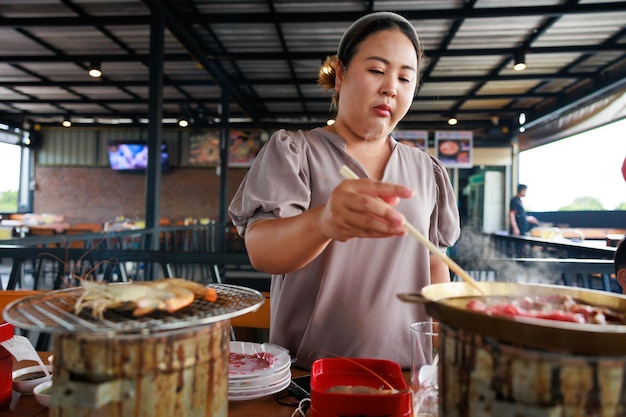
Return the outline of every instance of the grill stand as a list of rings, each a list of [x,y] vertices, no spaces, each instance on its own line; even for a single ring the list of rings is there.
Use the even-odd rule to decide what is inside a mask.
[[[228,350],[230,319],[197,327],[153,333],[145,335],[119,335],[111,337],[104,335],[62,334],[54,336],[54,371],[50,417],[138,417],[142,416],[163,417],[179,416],[186,417],[226,417],[228,412]]]

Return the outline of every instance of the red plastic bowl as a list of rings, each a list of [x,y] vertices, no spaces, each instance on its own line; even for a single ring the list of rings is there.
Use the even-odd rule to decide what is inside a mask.
[[[9,407],[12,397],[12,359],[11,355],[7,350],[0,346],[0,410],[3,410]],[[0,341],[5,341],[14,337],[14,326],[4,321],[0,321]]]
[[[403,417],[411,415],[411,393],[402,375],[401,367],[395,362],[379,359],[357,358],[324,358],[314,362],[312,367],[311,388],[311,409],[312,417],[332,417],[349,415]],[[330,388],[340,386],[364,386],[379,389],[390,389],[381,378],[399,392],[392,394],[386,393],[364,394],[328,392]]]

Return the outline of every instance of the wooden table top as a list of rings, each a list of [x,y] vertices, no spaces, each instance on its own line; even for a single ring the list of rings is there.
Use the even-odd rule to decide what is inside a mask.
[[[287,389],[278,393],[257,399],[242,401],[229,401],[228,417],[291,417],[297,407],[297,401],[293,400],[290,401],[287,397]],[[34,395],[21,395],[14,391],[9,409],[0,411],[0,417],[49,417],[49,413],[48,408],[40,405],[35,399]],[[35,365],[35,361],[24,361],[18,362],[14,361],[14,369]],[[310,372],[297,368],[291,368],[292,378],[308,374]],[[47,360],[51,353],[49,352],[40,352],[39,355],[46,364]],[[403,371],[403,375],[408,384],[410,377],[410,371]],[[280,403],[288,404],[292,405],[284,405]]]
[[[228,417],[290,417],[296,408],[297,404],[290,406],[280,404],[278,400],[287,395],[287,389],[276,394],[253,400],[229,402]],[[35,399],[34,395],[21,395],[14,391],[9,409],[0,411],[0,417],[49,417],[48,408],[40,405]],[[14,369],[35,365],[37,362],[26,361],[14,362]],[[306,374],[308,372],[293,367],[292,372],[293,377]],[[41,352],[40,355],[46,364],[50,352]]]

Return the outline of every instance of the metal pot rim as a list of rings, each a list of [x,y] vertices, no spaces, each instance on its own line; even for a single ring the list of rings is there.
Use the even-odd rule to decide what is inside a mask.
[[[626,356],[626,325],[614,325],[580,324],[528,318],[514,318],[494,316],[467,310],[458,300],[467,300],[467,297],[476,298],[495,296],[545,295],[550,293],[567,294],[586,303],[603,306],[626,313],[626,296],[601,291],[555,285],[499,282],[491,283],[477,282],[484,294],[481,294],[469,284],[462,282],[432,284],[423,288],[421,294],[428,314],[445,324],[452,327],[526,347],[572,353],[615,356]]]

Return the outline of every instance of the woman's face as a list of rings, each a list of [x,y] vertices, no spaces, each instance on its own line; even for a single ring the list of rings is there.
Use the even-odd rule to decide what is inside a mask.
[[[418,78],[418,66],[417,54],[411,41],[400,30],[387,30],[377,32],[369,36],[359,45],[358,50],[347,67],[340,65],[337,71],[336,90],[340,92],[337,118],[338,128],[346,128],[355,136],[364,140],[373,140],[386,138],[407,112],[412,102]]]

